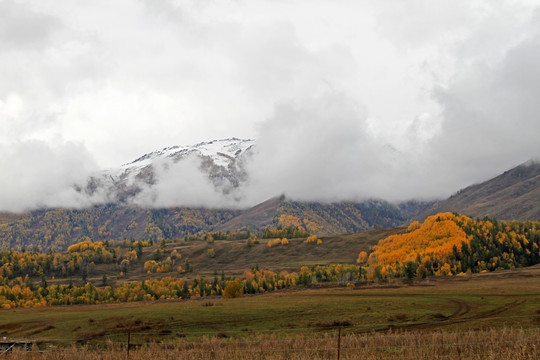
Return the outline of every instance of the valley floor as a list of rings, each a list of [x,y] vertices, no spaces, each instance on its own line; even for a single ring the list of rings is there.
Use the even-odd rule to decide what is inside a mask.
[[[9,339],[32,339],[34,352],[10,354],[7,358],[50,359],[54,358],[109,359],[125,357],[128,338],[134,347],[129,354],[132,359],[153,357],[166,358],[310,359],[337,358],[338,332],[341,332],[341,358],[382,359],[420,358],[433,359],[535,359],[540,357],[537,343],[540,321],[540,266],[530,268],[473,275],[469,277],[432,278],[411,284],[396,282],[353,288],[333,287],[329,288],[281,291],[236,299],[206,298],[194,300],[98,305],[65,306],[44,308],[5,310],[0,311],[0,336]]]

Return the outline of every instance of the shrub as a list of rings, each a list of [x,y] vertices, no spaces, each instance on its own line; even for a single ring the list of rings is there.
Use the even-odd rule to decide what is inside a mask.
[[[241,284],[237,281],[229,281],[223,291],[223,296],[226,298],[238,298],[243,296],[243,288]]]

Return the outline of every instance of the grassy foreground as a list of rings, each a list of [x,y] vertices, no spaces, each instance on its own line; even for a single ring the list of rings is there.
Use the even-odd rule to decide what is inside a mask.
[[[429,333],[409,332],[345,335],[340,338],[340,359],[486,359],[498,359],[531,360],[540,358],[540,351],[537,340],[540,333],[537,329],[527,331],[522,329],[487,329],[489,330],[450,332],[435,331]],[[171,344],[148,344],[127,354],[126,348],[112,343],[107,344],[100,350],[78,347],[59,350],[48,350],[41,352],[15,353],[8,355],[6,359],[37,359],[41,360],[64,359],[98,359],[107,360],[128,358],[133,360],[162,359],[192,359],[196,360],[211,359],[334,359],[338,358],[337,337],[327,334],[315,338],[302,336],[284,340],[271,336],[259,336],[248,340],[202,339],[196,343],[182,341]]]
[[[474,275],[470,277],[433,278],[413,284],[397,282],[350,288],[339,287],[277,292],[237,299],[207,298],[197,300],[19,309],[0,311],[0,337],[36,340],[34,349],[44,352],[14,353],[6,358],[37,359],[77,358],[84,359],[115,359],[125,356],[128,331],[133,348],[129,357],[134,359],[153,358],[226,359],[311,359],[336,358],[338,325],[342,334],[342,358],[393,359],[405,358],[538,359],[540,348],[537,343],[540,321],[540,266],[523,269]]]

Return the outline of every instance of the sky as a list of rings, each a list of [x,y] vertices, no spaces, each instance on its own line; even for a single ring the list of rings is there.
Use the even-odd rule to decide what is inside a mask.
[[[73,184],[81,184],[91,174],[132,161],[143,154],[164,147],[232,137],[256,139],[257,145],[244,195],[247,204],[282,193],[303,200],[337,200],[375,197],[396,201],[417,198],[443,198],[470,184],[485,180],[540,154],[540,1],[496,0],[390,0],[386,1],[250,0],[118,0],[112,1],[34,0],[0,0],[0,210],[19,211],[46,206],[81,206],[90,204],[73,191]],[[203,191],[188,201],[215,205]],[[188,186],[201,178],[189,175],[179,183]],[[173,205],[167,192],[159,197],[170,200],[151,206]],[[175,196],[177,205],[182,205],[183,198]]]

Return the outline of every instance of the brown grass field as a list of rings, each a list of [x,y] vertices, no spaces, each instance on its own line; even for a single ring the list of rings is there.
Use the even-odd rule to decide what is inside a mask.
[[[502,359],[529,360],[539,359],[540,355],[538,340],[540,333],[537,328],[533,330],[513,329],[485,329],[487,330],[453,332],[433,331],[428,333],[422,332],[407,332],[363,334],[351,334],[340,337],[340,359],[487,359],[498,360]],[[182,341],[165,344],[148,344],[127,353],[126,347],[111,343],[105,345],[100,349],[84,347],[75,347],[58,350],[48,350],[40,352],[15,352],[7,355],[5,359],[37,359],[42,360],[65,359],[100,359],[104,360],[121,359],[146,360],[151,359],[191,359],[195,360],[220,359],[338,359],[337,335],[327,333],[319,337],[298,336],[290,339],[280,339],[273,336],[260,336],[247,340],[232,340],[213,338],[204,338],[196,343]]]
[[[218,298],[177,301],[22,309],[0,311],[0,337],[34,340],[33,351],[8,353],[5,359],[126,359],[127,332],[130,332],[130,359],[292,359],[337,359],[338,331],[342,332],[340,359],[538,359],[540,354],[538,338],[540,334],[540,266],[522,269],[474,275],[470,277],[433,278],[409,284],[398,281],[350,289],[336,284],[332,287],[291,290],[233,299]]]

